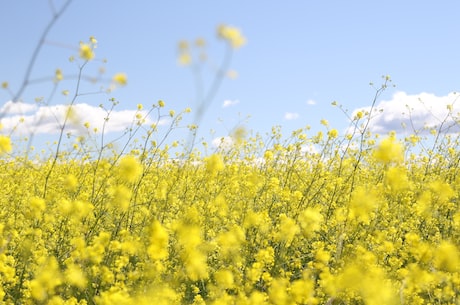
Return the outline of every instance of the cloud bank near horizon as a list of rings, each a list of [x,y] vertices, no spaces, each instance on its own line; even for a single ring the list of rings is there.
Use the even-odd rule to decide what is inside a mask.
[[[438,129],[442,126],[440,131],[444,133],[460,132],[460,126],[458,122],[460,118],[460,109],[459,94],[455,92],[451,92],[444,96],[437,96],[433,94],[424,92],[417,94],[408,94],[402,91],[394,94],[390,100],[384,100],[378,103],[373,109],[369,125],[369,129],[372,133],[385,134],[392,131],[399,133],[429,132],[430,129]],[[351,113],[354,118],[359,111],[366,113],[371,111],[371,106],[356,109]]]
[[[59,133],[65,120],[69,112],[69,106],[63,104],[47,106],[40,106],[36,104],[7,101],[0,109],[0,121],[3,133],[25,136],[32,134],[55,134]],[[140,114],[145,120],[143,124],[152,124],[153,120],[148,116],[146,111],[130,110],[112,110],[109,115],[104,109],[84,103],[79,103],[72,106],[71,114],[66,122],[65,132],[77,135],[86,133],[88,131],[84,124],[88,124],[90,130],[97,128],[98,132],[110,133],[122,131],[132,126],[137,121],[136,114]],[[160,121],[160,125],[165,123],[165,121]]]
[[[401,134],[419,132],[427,132],[431,129],[438,129],[442,125],[441,132],[447,133],[460,132],[460,94],[453,92],[440,96],[424,92],[417,94],[411,94],[401,91],[396,93],[389,99],[378,102],[373,109],[372,118],[368,127],[372,133],[384,134],[393,131]],[[69,106],[63,104],[47,106],[29,103],[7,101],[0,108],[0,120],[3,134],[23,135],[36,134],[57,134],[60,130],[65,119]],[[98,132],[102,132],[103,126],[107,113],[103,108],[83,103],[73,105],[74,118],[68,120],[65,131],[74,134],[87,133],[87,128],[83,125],[88,122],[90,130],[97,128]],[[147,115],[147,111],[129,110],[115,110],[111,112],[104,128],[104,133],[119,132],[131,127],[136,120],[136,114],[141,114],[145,119],[144,124],[151,124],[155,121]],[[301,116],[296,112],[285,112],[284,119],[288,121],[297,119]],[[371,106],[353,109],[351,116],[354,117],[359,111],[370,112]],[[160,120],[159,126],[166,124],[167,120]],[[227,107],[237,103],[228,103]]]

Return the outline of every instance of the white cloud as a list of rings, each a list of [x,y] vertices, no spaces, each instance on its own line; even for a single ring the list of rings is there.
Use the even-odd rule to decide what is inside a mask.
[[[315,105],[318,103],[314,100],[310,99],[308,100],[307,100],[306,104],[309,105]]]
[[[442,132],[456,132],[460,131],[460,126],[455,122],[460,116],[460,102],[458,102],[459,94],[453,92],[443,96],[438,96],[428,93],[422,93],[411,95],[404,92],[396,92],[390,101],[382,101],[375,106],[369,126],[370,131],[374,133],[384,134],[393,131],[400,133],[406,132],[421,131],[425,128],[438,128],[443,124]],[[369,112],[370,107],[353,110],[352,117],[354,117],[358,111]],[[452,110],[449,115],[448,105],[452,105]]]
[[[29,104],[21,102],[17,102],[7,101],[0,109],[0,116],[4,116],[6,114],[22,114],[27,113],[33,111],[37,109],[37,105],[35,104]]]
[[[318,154],[319,152],[317,148],[314,144],[308,144],[301,147],[301,151],[307,154],[312,154],[310,155]]]
[[[224,100],[223,104],[222,105],[223,108],[227,108],[228,107],[237,105],[239,102],[239,100]]]
[[[299,118],[299,114],[297,113],[286,112],[284,116],[284,119],[287,120],[294,120],[298,118]]]
[[[233,147],[234,142],[231,136],[224,136],[222,137],[218,137],[213,139],[212,142],[213,147],[218,148],[224,150],[224,151],[229,150]]]
[[[37,106],[36,104],[16,103],[7,102],[0,110],[0,121],[3,127],[3,132],[8,133],[12,132],[16,135],[43,134],[55,134],[59,132],[68,112],[69,106],[64,104],[49,106]],[[91,129],[96,128],[102,132],[104,122],[108,113],[99,107],[81,103],[72,106],[72,118],[67,120],[65,131],[74,134],[80,134],[86,132],[85,123],[89,123]],[[146,111],[128,110],[113,110],[110,114],[104,128],[105,133],[115,132],[124,130],[132,125],[136,120],[135,115],[140,112],[143,117],[148,113]],[[148,116],[145,120],[145,124],[152,124],[153,120]],[[160,125],[167,123],[164,121],[160,121]]]

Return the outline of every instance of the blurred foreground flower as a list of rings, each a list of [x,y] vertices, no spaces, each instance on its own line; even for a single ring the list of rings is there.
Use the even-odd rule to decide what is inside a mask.
[[[80,43],[79,55],[81,58],[88,61],[93,59],[95,56],[95,55],[92,48],[89,44],[86,44],[82,43],[81,45]]]
[[[242,34],[238,28],[230,26],[223,25],[219,25],[221,26],[218,26],[217,31],[218,37],[228,41],[233,48],[236,49],[242,46],[246,43],[246,39]]]
[[[391,135],[387,138],[382,140],[380,144],[376,150],[375,150],[373,155],[375,159],[383,163],[400,162],[404,160],[404,150],[402,145],[396,141],[395,135]]]
[[[120,160],[119,169],[120,175],[125,181],[130,182],[134,182],[142,173],[142,166],[134,156],[129,155],[124,157]]]
[[[12,148],[11,140],[10,138],[6,136],[0,135],[0,154],[7,153],[11,152]]]
[[[114,75],[112,79],[114,83],[119,84],[117,85],[123,86],[127,85],[127,75],[124,73],[118,73]]]

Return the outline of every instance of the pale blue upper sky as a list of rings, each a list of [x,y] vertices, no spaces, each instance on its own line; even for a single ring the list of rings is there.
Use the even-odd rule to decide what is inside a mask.
[[[53,75],[55,68],[62,68],[65,77],[77,74],[77,66],[66,59],[77,51],[52,44],[77,47],[80,41],[87,41],[92,34],[98,40],[97,59],[107,58],[106,71],[107,79],[117,72],[125,72],[128,76],[128,86],[116,90],[109,95],[89,95],[80,97],[77,102],[96,106],[115,96],[120,102],[116,110],[135,110],[138,103],[142,103],[147,107],[162,98],[166,103],[166,110],[173,109],[179,111],[187,107],[195,108],[195,91],[193,75],[189,68],[177,65],[177,43],[181,40],[193,40],[200,36],[206,40],[210,60],[220,63],[225,52],[225,44],[216,38],[216,27],[222,23],[238,27],[247,39],[247,44],[233,53],[231,68],[238,72],[238,79],[224,81],[207,112],[201,125],[201,133],[211,141],[214,137],[224,136],[243,118],[250,115],[250,119],[245,125],[247,129],[264,133],[274,125],[282,125],[287,134],[294,129],[310,125],[315,130],[321,129],[319,119],[327,119],[332,126],[344,132],[348,121],[340,110],[331,106],[331,102],[337,101],[350,111],[370,106],[375,91],[368,83],[382,84],[381,75],[390,75],[396,87],[388,89],[380,99],[387,115],[376,118],[375,130],[382,132],[398,128],[400,122],[409,119],[400,115],[407,103],[411,106],[419,124],[435,124],[430,117],[433,113],[439,118],[445,115],[446,104],[453,103],[456,97],[450,93],[460,90],[459,18],[460,2],[452,0],[440,1],[415,0],[361,1],[255,1],[107,1],[74,0],[52,29],[32,71],[32,79]],[[0,23],[2,42],[0,61],[0,82],[7,81],[14,92],[20,85],[33,50],[44,28],[52,16],[49,1],[27,1],[7,0],[2,2],[0,12]],[[33,103],[36,96],[48,96],[52,85],[45,83],[31,84],[22,96],[23,103]],[[66,104],[70,99],[59,95],[48,101],[50,105]],[[11,123],[4,119],[17,120],[16,113],[8,115],[3,114],[3,124],[6,131]],[[5,104],[12,98],[4,90],[0,92],[0,103]],[[33,117],[40,109],[23,110],[19,115]],[[75,88],[75,81],[68,80],[58,90]],[[100,66],[99,61],[90,62],[87,70],[89,74]],[[205,86],[209,86],[213,74],[207,69]],[[239,101],[233,105],[223,108],[224,101]],[[55,7],[60,8],[65,1],[55,0]],[[421,97],[425,105],[420,107],[415,101]],[[215,129],[215,135],[208,135],[211,129]],[[179,132],[175,137],[184,138]]]

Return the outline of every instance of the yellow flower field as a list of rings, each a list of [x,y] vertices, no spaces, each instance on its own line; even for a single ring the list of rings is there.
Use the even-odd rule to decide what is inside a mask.
[[[89,77],[83,73],[85,65],[96,61],[97,40],[92,36],[88,43],[81,43],[71,60],[79,64],[75,87],[61,91],[67,98],[61,122],[57,105],[53,118],[58,122],[58,138],[44,150],[36,153],[31,146],[33,134],[25,140],[12,131],[3,133],[0,123],[0,304],[79,305],[159,305],[163,304],[226,305],[362,304],[371,305],[460,304],[460,155],[458,134],[441,133],[443,128],[418,131],[406,137],[392,133],[385,135],[372,134],[369,127],[376,100],[390,81],[389,75],[384,77],[384,84],[377,90],[370,113],[360,111],[350,117],[350,127],[345,134],[330,127],[327,119],[320,120],[323,130],[313,135],[307,126],[286,137],[276,125],[268,135],[254,134],[237,125],[230,135],[231,144],[213,150],[205,143],[198,147],[197,129],[223,77],[237,74],[228,67],[231,52],[243,46],[247,41],[238,28],[221,25],[216,33],[228,46],[226,59],[209,91],[198,101],[196,111],[188,108],[181,112],[165,109],[166,103],[160,100],[147,111],[141,103],[137,105],[131,124],[117,141],[110,142],[104,138],[107,125],[117,101],[111,97],[112,106],[101,106],[105,119],[99,128],[84,120],[85,114],[79,113],[80,80],[102,81],[101,75]],[[205,41],[198,38],[193,47],[186,41],[180,42],[178,63],[189,66],[206,60]],[[128,84],[126,73],[116,73],[97,94],[107,93]],[[30,82],[27,72],[22,86],[14,94],[7,81],[2,82],[2,89],[11,93],[11,105],[20,101],[21,93]],[[57,68],[51,79],[53,96],[66,74]],[[187,130],[188,140],[172,139],[171,132],[180,128]],[[182,116],[191,112],[195,117],[191,125],[180,126]],[[48,101],[36,98],[37,105],[52,106]],[[169,127],[159,126],[168,118]],[[192,56],[198,49],[198,60]]]
[[[287,141],[283,141],[275,128],[267,141],[258,136],[241,140],[238,146],[202,157],[197,153],[172,158],[168,146],[145,151],[134,148],[130,154],[74,158],[63,152],[54,160],[38,162],[27,160],[22,156],[8,157],[12,144],[3,136],[0,149],[5,157],[1,160],[0,217],[0,296],[4,304],[348,304],[460,304],[460,211],[458,201],[460,182],[457,150],[447,148],[447,141],[457,144],[449,135],[437,143],[438,150],[416,153],[411,152],[413,138],[398,140],[394,134],[378,137],[365,133],[357,137],[340,138],[335,131],[308,137],[307,130],[297,130]],[[306,152],[304,146],[314,142],[320,149],[318,153]]]

